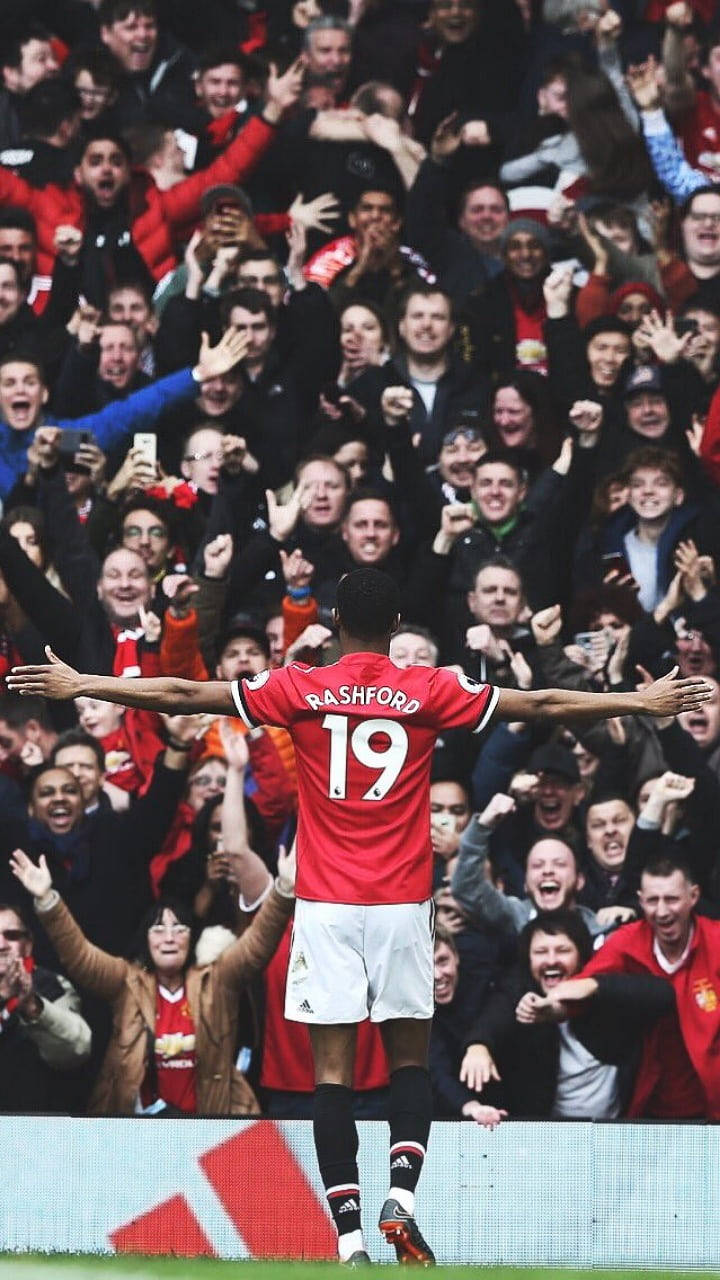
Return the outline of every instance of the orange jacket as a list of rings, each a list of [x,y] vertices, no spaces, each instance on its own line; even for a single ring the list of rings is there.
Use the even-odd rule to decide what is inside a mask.
[[[185,619],[176,619],[168,611],[165,615],[159,656],[161,674],[202,681],[210,678],[198,646],[197,615],[193,610]],[[266,731],[284,767],[289,785],[289,801],[292,811],[296,807],[297,779],[294,751],[290,737],[284,729],[268,726]],[[214,722],[203,737],[203,754],[224,756],[218,722]],[[264,786],[253,799],[262,816],[272,822],[275,816],[278,799],[285,800],[285,789],[269,803],[264,803]],[[233,731],[247,733],[246,725],[238,718],[230,718],[229,723]],[[260,789],[261,780],[258,776],[257,781]]]

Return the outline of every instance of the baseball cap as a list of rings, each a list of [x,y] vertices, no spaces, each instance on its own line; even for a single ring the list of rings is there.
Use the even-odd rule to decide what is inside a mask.
[[[580,783],[580,775],[577,762],[572,752],[559,743],[548,743],[535,749],[530,758],[528,768],[530,773],[550,773],[558,775],[573,784]]]
[[[660,371],[653,365],[644,365],[636,368],[629,375],[625,383],[623,398],[627,400],[636,395],[648,392],[658,394],[665,395],[665,390],[662,381]]]
[[[254,215],[251,201],[245,191],[236,184],[219,184],[211,187],[203,193],[200,206],[202,215],[206,216],[219,202],[233,202],[239,204],[250,218]]]

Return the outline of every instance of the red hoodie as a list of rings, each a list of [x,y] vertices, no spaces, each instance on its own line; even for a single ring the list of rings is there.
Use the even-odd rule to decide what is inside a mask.
[[[645,973],[664,978],[673,985],[676,994],[677,1014],[660,1020],[646,1035],[628,1114],[634,1117],[649,1113],[657,1114],[651,1103],[652,1096],[664,1076],[679,1066],[682,1049],[675,1040],[678,1031],[705,1098],[705,1114],[708,1119],[720,1120],[720,1071],[718,1065],[720,1050],[720,921],[696,915],[694,919],[694,934],[686,960],[675,973],[669,974],[659,965],[654,953],[652,928],[644,920],[617,929],[577,976],[588,977],[604,973]],[[678,1118],[690,1113],[681,1110]]]

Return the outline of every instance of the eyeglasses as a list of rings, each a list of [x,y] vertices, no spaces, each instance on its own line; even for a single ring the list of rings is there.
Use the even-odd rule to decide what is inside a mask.
[[[206,787],[216,784],[220,786],[221,788],[225,786],[225,778],[223,777],[217,779],[211,776],[203,774],[200,774],[190,779],[190,786],[197,786]]]
[[[76,86],[77,91],[82,98],[94,101],[104,101],[110,94],[110,88],[81,88]]]
[[[212,462],[222,463],[224,459],[224,454],[222,450],[217,450],[200,453],[192,453],[184,456],[184,461],[201,462],[207,463]]]
[[[149,934],[156,939],[169,934],[174,937],[182,936],[190,933],[190,927],[176,922],[170,925],[162,924],[158,924],[152,925],[149,929]]]
[[[140,538],[146,533],[149,538],[156,541],[166,540],[168,536],[167,530],[162,526],[156,525],[144,530],[138,526],[132,525],[124,528],[124,538],[134,540]]]
[[[443,446],[451,445],[457,442],[459,438],[464,438],[470,443],[478,443],[483,442],[483,437],[481,432],[475,428],[458,427],[446,433],[443,438]]]
[[[714,227],[720,226],[720,213],[690,212],[687,216],[689,220],[695,223],[707,222]]]
[[[22,929],[10,928],[5,930],[0,929],[0,936],[4,938],[6,941],[15,942],[30,937],[29,932]]]

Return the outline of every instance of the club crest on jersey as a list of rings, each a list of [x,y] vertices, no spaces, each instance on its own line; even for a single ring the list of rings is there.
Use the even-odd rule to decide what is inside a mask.
[[[695,1000],[700,1009],[706,1012],[714,1012],[718,1007],[718,996],[712,985],[708,979],[703,978],[696,981],[693,985],[693,992]]]
[[[252,690],[257,690],[263,687],[270,677],[271,673],[270,669],[265,669],[254,676],[245,680],[247,687]]]
[[[456,678],[462,689],[472,694],[481,689],[481,683],[462,672],[456,672]]]

